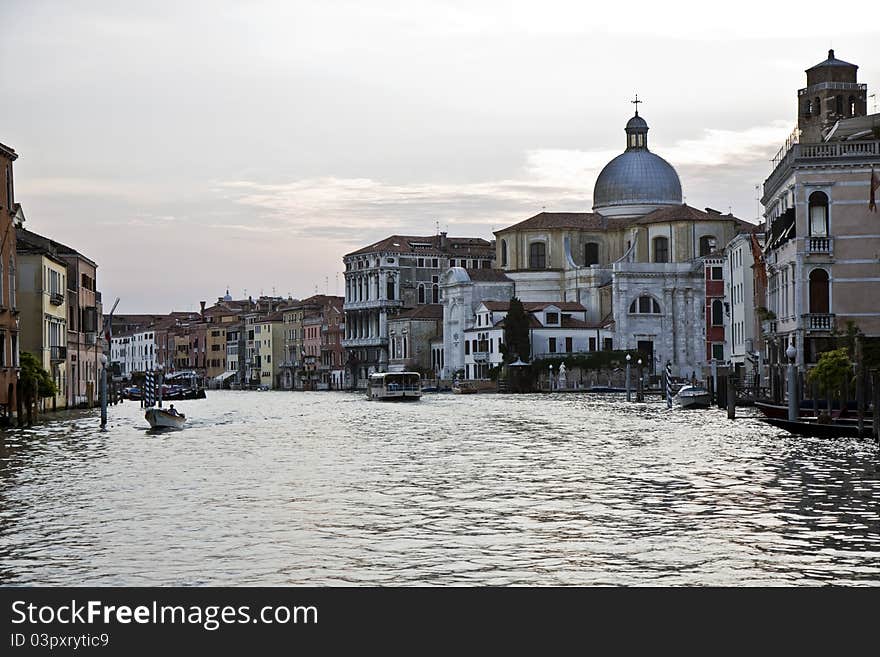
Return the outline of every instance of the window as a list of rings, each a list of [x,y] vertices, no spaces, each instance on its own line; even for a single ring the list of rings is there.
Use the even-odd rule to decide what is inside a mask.
[[[500,250],[501,256],[501,266],[503,267],[507,266],[507,247],[506,240],[501,240]]]
[[[599,264],[599,243],[591,242],[584,245],[584,266],[590,266],[594,264]]]
[[[659,303],[652,297],[646,295],[638,298],[631,303],[629,313],[648,314],[661,314]]]
[[[712,343],[712,359],[719,361],[724,361],[724,343]]]
[[[811,236],[828,236],[828,198],[825,193],[818,191],[812,193],[809,197],[809,228]]]
[[[424,258],[418,258],[417,261],[417,266],[420,267],[424,267]]]
[[[432,304],[438,304],[440,299],[439,298],[439,285],[435,283],[432,286]]]
[[[723,280],[723,267],[719,266],[712,266],[710,273],[710,280]]]
[[[809,312],[813,314],[826,314],[830,312],[829,283],[829,274],[823,269],[818,268],[812,270],[809,275]]]
[[[613,350],[613,338],[607,337],[603,339],[603,350]]]
[[[568,353],[573,353],[574,349],[573,348],[573,338],[571,337],[566,337],[565,340],[565,352]]]
[[[423,304],[425,303],[425,288],[423,284],[419,284],[418,291],[418,303]]]
[[[548,352],[551,353],[556,353],[556,339],[555,337],[551,337],[549,338],[548,339]]]
[[[588,348],[590,352],[592,352],[596,351],[596,346],[597,342],[596,341],[597,339],[593,337],[590,337],[588,343],[589,347]]]
[[[669,240],[665,237],[655,237],[653,240],[653,254],[654,252],[653,262],[658,263],[665,263],[669,262]]]
[[[723,326],[723,303],[720,299],[716,299],[712,301],[711,312],[711,322],[712,326]]]
[[[716,244],[716,240],[714,236],[701,236],[699,243],[699,253],[700,257],[709,255],[714,249]]]
[[[529,247],[529,268],[534,269],[542,269],[546,268],[546,246],[544,242],[532,242]]]
[[[470,353],[470,343],[469,339],[464,341],[465,351],[465,355],[469,355]]]
[[[551,325],[559,325],[559,314],[555,312],[546,312],[546,324]]]
[[[855,98],[851,95],[848,100],[848,104],[849,116],[851,117],[856,115],[856,105]]]
[[[438,258],[433,258],[432,261],[432,268],[437,268],[439,267],[439,263]]]
[[[388,278],[386,284],[386,298],[389,300],[395,300],[395,282],[393,278]]]
[[[835,111],[837,115],[843,115],[843,96],[839,94],[835,96]]]

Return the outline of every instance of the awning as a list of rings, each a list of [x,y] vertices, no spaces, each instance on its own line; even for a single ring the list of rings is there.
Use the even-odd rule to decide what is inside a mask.
[[[237,373],[234,371],[228,371],[216,376],[211,379],[217,382],[221,382],[224,381],[230,377],[235,375]]]

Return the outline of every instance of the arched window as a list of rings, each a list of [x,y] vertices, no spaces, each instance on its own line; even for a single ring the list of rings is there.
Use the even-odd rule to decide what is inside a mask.
[[[432,303],[434,304],[438,304],[439,302],[439,285],[435,283],[432,287]]]
[[[667,238],[662,236],[653,238],[653,262],[658,263],[665,263],[669,262],[669,242]]]
[[[716,299],[712,301],[711,312],[711,322],[712,326],[723,326],[723,303],[720,299]]]
[[[629,311],[630,313],[639,314],[660,314],[661,310],[658,302],[652,297],[647,295],[643,295],[633,301],[630,306]]]
[[[715,248],[716,240],[714,236],[701,236],[699,243],[699,253],[700,257],[709,255]]]
[[[809,196],[809,230],[811,236],[828,236],[828,197],[824,192],[816,191]]]
[[[584,245],[584,266],[590,266],[594,264],[599,264],[599,244],[594,242],[589,242]]]
[[[809,99],[807,99],[804,106],[804,116],[806,117],[810,117],[812,113],[812,101]]]
[[[507,247],[506,240],[501,240],[501,266],[503,267],[507,266]]]
[[[810,314],[827,314],[830,312],[829,287],[829,275],[824,269],[818,268],[811,271],[809,277]]]
[[[817,116],[821,116],[821,101],[819,97],[814,98],[814,106],[813,104],[814,114]]]
[[[390,277],[386,281],[386,298],[389,300],[395,300],[395,282],[394,278]]]
[[[419,284],[418,289],[418,303],[423,304],[425,303],[425,288],[424,284]]]
[[[546,246],[544,242],[532,242],[529,247],[529,268],[534,269],[542,269],[546,268]]]
[[[835,111],[838,116],[843,115],[844,108],[843,107],[843,95],[835,95]]]

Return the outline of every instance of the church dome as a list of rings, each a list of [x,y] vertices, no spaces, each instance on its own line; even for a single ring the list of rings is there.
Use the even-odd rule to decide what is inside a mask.
[[[594,187],[593,210],[607,216],[631,216],[642,215],[661,207],[682,204],[681,184],[675,169],[664,159],[650,152],[647,147],[648,124],[637,114],[626,124],[627,150],[609,162],[598,176]]]

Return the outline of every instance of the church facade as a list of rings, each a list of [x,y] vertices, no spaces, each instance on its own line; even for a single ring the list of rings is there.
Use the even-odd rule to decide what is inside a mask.
[[[513,286],[515,295],[525,302],[573,302],[585,307],[585,321],[613,334],[613,345],[604,341],[595,348],[638,349],[650,356],[649,371],[658,372],[669,362],[676,376],[698,375],[715,356],[707,340],[707,326],[712,326],[712,305],[707,303],[707,278],[712,279],[705,259],[716,256],[735,235],[754,226],[709,208],[704,211],[683,204],[679,175],[669,163],[648,149],[648,125],[637,111],[625,126],[626,150],[607,164],[595,181],[592,212],[574,213],[544,212],[495,233],[496,264]],[[444,283],[450,287],[462,287],[461,276],[449,271]],[[463,360],[463,355],[447,352],[446,361],[451,364]],[[474,316],[482,295],[472,295]]]

